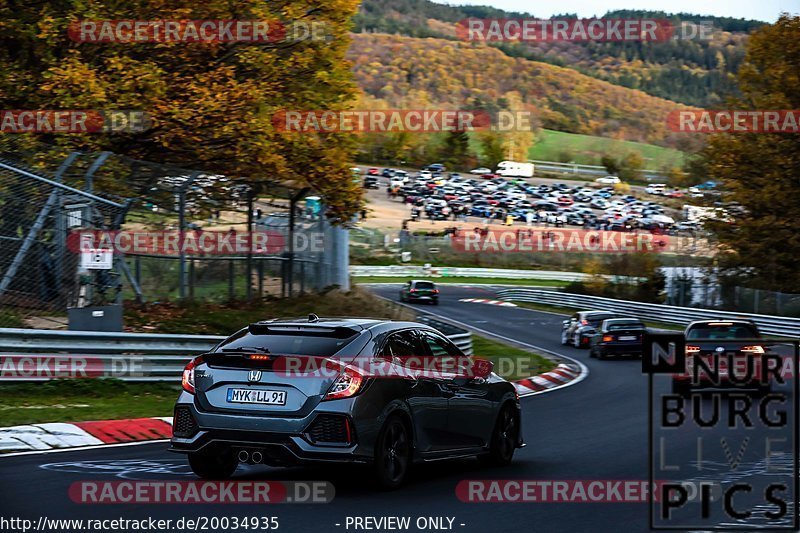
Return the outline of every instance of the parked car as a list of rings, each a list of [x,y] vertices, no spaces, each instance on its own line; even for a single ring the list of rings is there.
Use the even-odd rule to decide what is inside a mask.
[[[378,168],[372,167],[367,170],[367,175],[373,176],[377,176],[380,175],[380,172]]]
[[[492,170],[488,168],[484,167],[480,167],[475,169],[470,170],[470,173],[476,175],[481,175],[488,174],[492,173]]]
[[[622,355],[638,357],[642,357],[642,346],[643,336],[646,331],[646,326],[637,318],[615,318],[604,320],[591,338],[589,355],[593,358],[604,359],[609,356],[617,356]]]
[[[400,290],[400,302],[428,302],[438,306],[438,299],[439,291],[433,282],[422,280],[413,280],[405,283]]]
[[[615,176],[606,176],[604,177],[598,178],[594,181],[597,183],[606,184],[617,184],[621,183],[621,181],[619,177]]]
[[[388,168],[384,168],[381,173],[381,176],[389,178],[394,177],[397,171],[394,169]]]
[[[672,392],[678,394],[687,394],[694,388],[712,388],[733,386],[746,389],[755,389],[761,393],[768,393],[771,389],[771,385],[763,368],[761,356],[768,354],[768,348],[760,342],[761,334],[756,324],[752,320],[739,319],[735,320],[704,320],[691,322],[686,328],[684,333],[686,341],[686,370],[672,375]],[[715,359],[718,359],[718,378],[716,383],[703,371],[698,371],[698,383],[693,383],[694,363],[696,358],[701,359],[711,369],[716,368]],[[730,380],[729,363],[737,367],[737,376],[745,376],[743,369],[751,365],[752,373],[749,380],[742,378],[743,384],[735,384]]]
[[[378,179],[376,176],[368,175],[365,176],[363,184],[365,189],[378,189],[379,187]]]
[[[438,173],[445,172],[446,168],[443,164],[437,163],[433,163],[435,164],[431,164],[424,168],[424,170],[429,170],[427,171]]]
[[[438,331],[421,323],[365,319],[321,319],[312,314],[305,320],[270,320],[254,323],[233,334],[209,352],[191,360],[183,372],[182,391],[175,405],[171,451],[187,454],[192,472],[205,479],[228,479],[241,463],[283,466],[320,463],[371,464],[377,484],[391,490],[405,481],[412,463],[475,455],[488,464],[505,465],[511,463],[516,448],[523,447],[519,398],[513,385],[492,373],[492,363],[472,360]],[[419,360],[456,361],[459,365],[441,364],[442,372],[421,372]]]
[[[576,348],[588,348],[590,338],[603,321],[612,318],[617,318],[616,314],[606,311],[581,311],[574,314],[568,319],[562,322],[561,342],[563,346],[570,344]]]

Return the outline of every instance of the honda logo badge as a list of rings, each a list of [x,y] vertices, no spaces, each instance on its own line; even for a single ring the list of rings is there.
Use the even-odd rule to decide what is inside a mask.
[[[260,381],[262,374],[263,373],[259,370],[251,370],[249,373],[248,377],[248,381],[251,382],[256,382]]]

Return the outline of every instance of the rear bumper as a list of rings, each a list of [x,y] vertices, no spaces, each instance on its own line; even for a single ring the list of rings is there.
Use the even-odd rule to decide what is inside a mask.
[[[349,402],[330,402],[330,410],[313,412],[301,418],[263,417],[259,416],[223,414],[202,411],[194,404],[192,396],[184,393],[175,408],[188,410],[195,423],[191,431],[171,438],[169,451],[183,453],[214,452],[222,448],[257,450],[263,454],[265,464],[280,466],[324,462],[371,462],[373,455],[373,449],[359,442],[357,429],[348,412]],[[351,442],[314,442],[308,431],[317,418],[323,415],[332,415],[336,417],[346,417],[352,428]]]
[[[426,296],[411,294],[409,294],[408,297],[409,301],[420,301],[431,302],[436,301],[438,300],[438,296]]]
[[[641,344],[598,344],[595,350],[604,355],[620,355],[641,356],[643,350]]]

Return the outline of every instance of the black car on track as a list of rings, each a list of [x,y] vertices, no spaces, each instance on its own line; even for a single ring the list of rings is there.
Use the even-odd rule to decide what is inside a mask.
[[[270,320],[251,324],[226,339],[211,351],[192,360],[183,371],[183,390],[175,406],[171,451],[186,453],[192,470],[201,478],[222,479],[230,477],[241,463],[281,466],[321,463],[361,463],[371,465],[380,486],[393,489],[402,484],[412,463],[473,456],[491,464],[503,465],[511,462],[515,449],[522,446],[519,397],[513,385],[491,372],[491,363],[467,357],[439,331],[421,323],[349,318],[320,319],[311,314],[307,320]]]
[[[604,320],[590,340],[590,357],[602,359],[611,356],[626,356],[641,357],[643,337],[647,330],[645,325],[637,318],[616,318]]]
[[[434,282],[423,280],[412,280],[405,283],[401,288],[399,294],[399,298],[401,302],[427,302],[438,306],[439,291]]]
[[[570,344],[576,348],[588,348],[591,337],[595,334],[597,329],[604,320],[618,317],[615,314],[607,311],[581,311],[573,314],[569,319],[562,321],[561,344],[566,345]]]

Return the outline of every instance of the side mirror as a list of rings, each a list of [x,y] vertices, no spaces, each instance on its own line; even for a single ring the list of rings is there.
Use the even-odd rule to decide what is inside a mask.
[[[566,328],[567,327],[569,326],[570,321],[568,320],[563,320],[562,322],[562,326]]]

